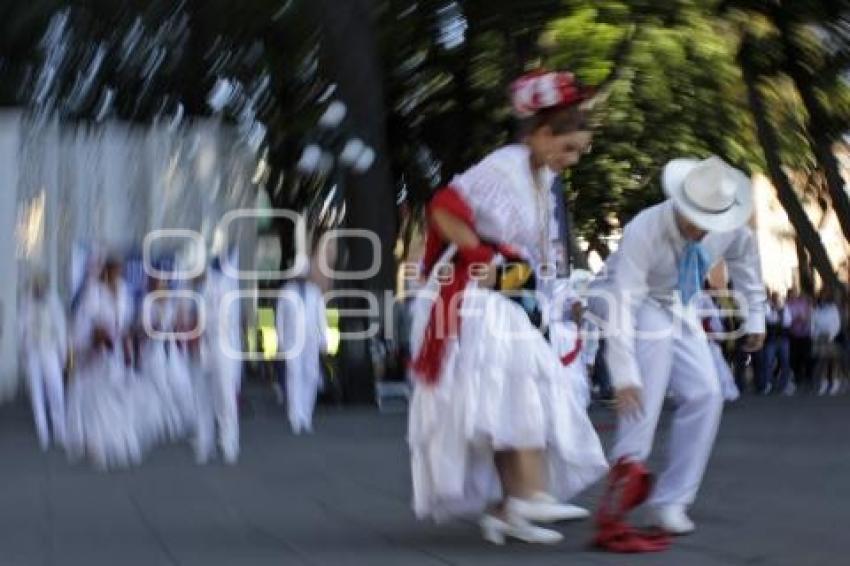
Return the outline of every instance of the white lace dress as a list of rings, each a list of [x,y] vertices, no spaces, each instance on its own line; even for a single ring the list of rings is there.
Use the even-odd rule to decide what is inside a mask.
[[[76,352],[74,373],[67,394],[67,433],[66,447],[72,460],[87,456],[101,469],[124,467],[141,462],[142,446],[138,433],[138,397],[134,390],[132,377],[125,365],[121,340],[130,324],[132,307],[126,287],[121,283],[116,296],[104,284],[94,281],[89,283],[75,314],[72,333]],[[108,331],[114,345],[113,350],[91,351],[92,332],[96,326]]]
[[[186,354],[178,347],[173,339],[147,335],[141,351],[141,372],[146,380],[154,384],[161,422],[149,432],[155,435],[163,435],[170,440],[177,440],[189,433],[194,422],[195,399]],[[148,315],[152,330],[164,333],[174,332],[174,304],[166,300],[159,300],[152,303]]]
[[[607,470],[607,463],[597,434],[550,344],[535,329],[520,306],[496,292],[478,288],[471,282],[464,292],[459,337],[447,341],[442,369],[436,386],[417,380],[410,407],[408,441],[411,448],[414,507],[417,516],[444,519],[452,516],[481,513],[487,505],[501,498],[501,490],[493,463],[493,451],[512,449],[545,449],[549,468],[549,490],[564,501],[599,479]],[[473,210],[478,235],[519,248],[535,266],[546,257],[544,225],[550,218],[548,189],[554,177],[545,171],[540,185],[546,188],[545,200],[538,200],[525,146],[513,145],[498,150],[455,180],[451,183]],[[433,305],[439,285],[433,276],[413,306],[412,345],[414,357],[418,354]],[[451,260],[452,247],[440,258],[440,263]]]

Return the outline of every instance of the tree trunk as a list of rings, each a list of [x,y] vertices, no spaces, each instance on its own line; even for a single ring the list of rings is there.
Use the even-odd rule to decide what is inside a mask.
[[[813,78],[801,63],[802,54],[793,39],[789,23],[780,6],[775,17],[775,22],[780,32],[786,59],[786,71],[796,86],[808,114],[807,133],[812,143],[815,157],[825,176],[829,194],[843,233],[846,239],[850,242],[850,198],[845,190],[845,182],[841,174],[839,162],[833,150],[834,141],[830,126],[830,120],[828,114],[818,99],[812,84]]]
[[[809,257],[799,239],[795,237],[795,245],[798,262],[798,270],[799,288],[801,292],[810,296],[814,296],[814,278]]]
[[[777,192],[777,196],[796,232],[799,240],[809,254],[813,266],[827,285],[837,289],[843,289],[819,235],[807,215],[780,161],[778,136],[769,121],[765,103],[758,84],[759,78],[753,67],[750,52],[752,46],[746,35],[742,42],[739,60],[747,90],[749,105],[755,121],[758,139],[764,153],[769,176]]]
[[[347,238],[338,243],[347,249],[347,271],[364,271],[377,263],[377,274],[361,280],[337,282],[345,289],[374,295],[379,306],[378,321],[383,320],[384,308],[383,302],[384,292],[394,289],[395,263],[393,252],[397,230],[397,211],[387,151],[382,71],[373,25],[373,0],[318,0],[314,7],[323,29],[322,41],[323,61],[330,76],[338,85],[338,96],[347,105],[351,134],[360,137],[375,150],[376,159],[368,173],[346,176],[344,195],[347,211],[346,228],[360,230],[376,235],[381,247],[373,251],[371,243],[363,238]],[[370,402],[374,400],[374,379],[369,340],[360,339],[342,341],[340,355],[347,401]],[[345,332],[364,331],[374,321],[365,316],[347,316],[340,319],[340,329]],[[344,308],[366,308],[366,300],[342,300],[339,305]]]

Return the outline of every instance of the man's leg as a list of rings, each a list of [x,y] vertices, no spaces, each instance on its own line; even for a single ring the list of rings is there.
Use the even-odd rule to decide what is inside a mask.
[[[645,461],[650,455],[656,428],[666,394],[671,371],[673,339],[671,335],[672,325],[672,316],[661,308],[651,304],[645,304],[637,313],[636,355],[643,383],[642,397],[643,407],[640,415],[619,418],[615,443],[611,453],[611,462],[616,462],[623,458],[636,461]],[[610,371],[615,374],[619,368],[611,367]]]
[[[51,353],[44,356],[43,374],[50,413],[53,436],[55,442],[60,445],[64,446],[66,433],[66,420],[64,390],[60,361],[57,355]]]
[[[318,393],[321,385],[322,375],[319,349],[317,348],[312,351],[307,351],[303,357],[304,365],[302,368],[302,374],[305,378],[306,382],[303,387],[302,392],[304,396],[302,401],[303,413],[302,415],[303,419],[302,424],[307,431],[312,431],[313,416],[318,398]]]
[[[197,365],[192,368],[194,372],[194,384],[196,403],[195,417],[196,415],[194,446],[196,461],[202,464],[207,462],[212,456],[214,452],[215,426],[215,415],[210,384],[210,372],[206,369]]]
[[[218,425],[219,442],[225,461],[231,464],[237,462],[239,450],[239,431],[237,389],[232,360],[227,359],[222,361],[213,377],[214,381],[213,385],[215,394],[215,419]]]
[[[780,380],[779,385],[779,392],[783,393],[787,393],[791,391],[792,381],[792,376],[790,352],[790,343],[789,338],[785,337],[779,339],[778,349],[779,371]]]
[[[301,373],[300,355],[286,361],[286,388],[288,417],[292,430],[297,434],[301,432],[302,415],[303,381]]]
[[[813,346],[813,342],[811,337],[807,337],[803,339],[804,350],[803,357],[803,371],[806,377],[806,380],[810,389],[814,388],[814,381],[813,377],[814,371]]]
[[[801,354],[802,350],[801,339],[792,335],[789,339],[789,349],[790,365],[797,387],[802,386],[805,378],[802,374],[802,356]]]
[[[663,550],[669,546],[669,538],[655,533],[636,530],[628,524],[628,515],[636,507],[642,504],[650,493],[651,477],[642,462],[648,458],[652,448],[653,439],[669,382],[672,363],[673,339],[672,316],[663,309],[648,303],[638,310],[636,317],[635,351],[643,386],[641,394],[643,410],[637,415],[619,418],[615,445],[611,453],[614,464],[608,478],[608,486],[596,514],[597,530],[595,544],[604,549],[616,552],[654,552]],[[619,368],[612,366],[610,370],[614,376]]]
[[[49,435],[45,404],[44,387],[45,389],[43,368],[41,356],[38,351],[34,349],[26,353],[26,362],[28,385],[33,414],[38,441],[42,450],[46,450],[49,446]]]
[[[775,382],[774,364],[776,358],[778,342],[776,337],[768,338],[763,348],[762,363],[759,372],[759,378],[757,384],[757,388],[759,392],[766,393],[776,389]]]
[[[723,404],[723,399],[707,340],[703,333],[685,329],[682,336],[675,341],[670,386],[677,404],[672,423],[666,466],[650,499],[650,503],[657,506],[676,505],[688,506],[694,501],[705,471],[719,425]]]

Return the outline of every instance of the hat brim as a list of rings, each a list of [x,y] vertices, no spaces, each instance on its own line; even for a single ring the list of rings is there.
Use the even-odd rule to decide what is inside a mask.
[[[672,160],[665,166],[662,176],[662,187],[666,196],[673,202],[677,210],[695,225],[706,231],[715,232],[733,231],[745,225],[750,221],[753,211],[753,198],[750,179],[746,175],[735,169],[730,167],[726,170],[730,180],[734,183],[736,192],[735,204],[727,211],[720,213],[709,213],[695,207],[683,194],[684,182],[689,173],[700,164],[701,160],[686,158]]]

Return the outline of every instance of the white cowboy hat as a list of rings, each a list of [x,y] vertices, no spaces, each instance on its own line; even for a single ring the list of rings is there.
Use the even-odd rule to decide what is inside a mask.
[[[720,232],[734,230],[746,224],[752,215],[753,201],[750,179],[742,172],[732,167],[718,157],[713,156],[703,160],[684,158],[671,160],[665,167],[662,176],[662,186],[667,197],[672,200],[677,210],[689,220],[704,230]]]

